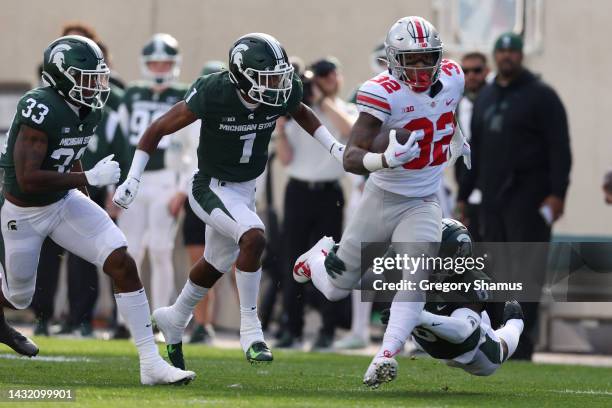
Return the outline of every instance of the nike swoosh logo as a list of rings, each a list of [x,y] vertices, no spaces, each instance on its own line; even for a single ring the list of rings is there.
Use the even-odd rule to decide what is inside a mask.
[[[431,327],[432,326],[433,327],[438,326],[443,324],[441,323],[432,323]]]
[[[453,101],[455,99],[453,98],[449,99],[451,100],[446,100],[446,106],[450,105]]]
[[[266,120],[270,120],[278,117],[279,116],[281,115],[273,115],[271,116],[266,116]]]
[[[250,353],[252,358],[256,358],[261,354],[262,354],[263,351],[256,352],[252,349],[250,349]]]
[[[395,157],[399,157],[403,155],[405,153],[395,153],[394,155]]]
[[[151,327],[151,324],[146,324],[146,327]]]
[[[437,311],[440,311],[444,309],[445,307],[446,309],[446,305],[441,305],[443,306],[436,306]]]

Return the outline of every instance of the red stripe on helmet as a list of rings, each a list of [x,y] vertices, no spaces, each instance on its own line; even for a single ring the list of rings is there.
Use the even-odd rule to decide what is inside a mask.
[[[415,19],[414,22],[417,34],[417,40],[420,44],[421,43],[425,42],[426,39],[425,38],[424,31],[420,21],[417,19]]]

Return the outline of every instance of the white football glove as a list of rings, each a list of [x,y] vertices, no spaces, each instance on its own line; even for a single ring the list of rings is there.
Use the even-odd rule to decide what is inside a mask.
[[[391,130],[389,133],[389,142],[387,148],[383,154],[386,160],[386,162],[389,168],[393,168],[398,167],[418,157],[421,151],[418,141],[420,141],[425,136],[416,132],[412,132],[406,143],[402,145],[396,140],[396,130]]]
[[[122,184],[118,186],[113,197],[113,202],[118,206],[124,209],[127,209],[134,199],[138,191],[140,181],[133,176],[129,176]]]
[[[120,178],[120,168],[118,162],[112,160],[115,154],[112,154],[100,160],[92,169],[84,172],[88,185],[99,187],[117,183]]]
[[[450,153],[449,166],[453,165],[459,157],[463,157],[464,163],[468,169],[471,169],[471,148],[467,140],[462,133],[461,127],[457,124],[455,132],[451,140],[449,151]]]

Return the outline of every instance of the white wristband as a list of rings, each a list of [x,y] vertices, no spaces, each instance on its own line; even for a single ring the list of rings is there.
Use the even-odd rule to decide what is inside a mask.
[[[329,152],[332,153],[332,148],[334,144],[338,143],[338,142],[324,125],[320,125],[315,131],[312,136]]]
[[[142,174],[148,162],[149,158],[149,154],[142,150],[136,149],[129,172],[128,173],[128,177],[132,177],[138,180],[140,180]]]
[[[368,171],[373,172],[378,170],[383,169],[383,155],[379,153],[373,153],[369,152],[364,155],[363,160],[363,165]]]

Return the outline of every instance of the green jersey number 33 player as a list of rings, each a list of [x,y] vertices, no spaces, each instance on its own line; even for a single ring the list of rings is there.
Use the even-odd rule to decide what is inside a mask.
[[[188,195],[191,208],[210,228],[206,229],[206,247],[203,258],[192,268],[189,278],[174,305],[153,311],[153,318],[165,337],[170,360],[178,367],[184,367],[181,340],[183,331],[191,317],[191,311],[222,274],[230,271],[235,263],[241,314],[240,342],[247,359],[250,363],[271,362],[272,355],[264,340],[256,308],[261,272],[261,256],[265,246],[264,225],[255,212],[255,180],[264,170],[267,162],[268,146],[277,118],[289,114],[306,131],[322,144],[326,150],[341,162],[344,148],[320,122],[314,113],[302,102],[302,85],[288,60],[287,53],[278,41],[268,34],[253,33],[242,36],[231,47],[229,53],[229,70],[198,78],[187,91],[185,98],[151,124],[141,138],[126,180],[116,191],[113,202],[124,208],[128,207],[136,195],[144,168],[163,137],[185,127],[198,119],[202,120],[198,150],[198,170],[192,180]]]

